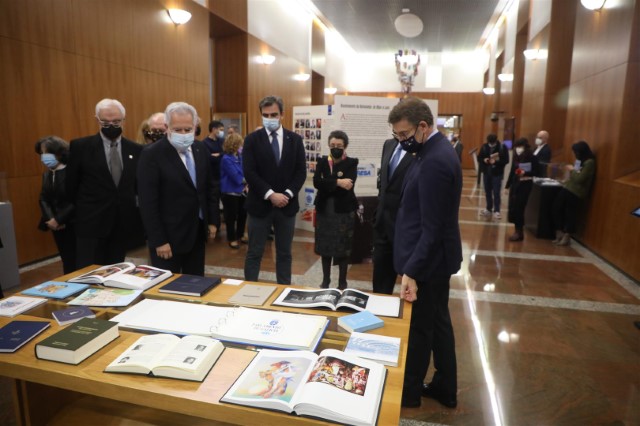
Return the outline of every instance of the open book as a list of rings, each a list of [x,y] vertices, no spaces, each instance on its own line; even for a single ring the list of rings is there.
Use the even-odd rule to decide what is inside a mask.
[[[305,351],[278,351],[266,350],[260,351],[226,394],[222,397],[221,401],[236,404],[316,417],[342,423],[357,425],[375,425],[378,415],[386,374],[384,366],[375,362],[348,355],[334,349],[326,349],[318,355]]]
[[[155,376],[160,376],[187,380],[202,381],[206,376],[224,350],[224,346],[220,341],[200,336],[187,336],[180,338],[171,334],[156,334],[142,336],[137,340],[125,351],[106,367],[105,372],[151,374]]]
[[[126,289],[145,290],[159,283],[172,276],[171,271],[161,269],[150,266],[144,265],[137,266],[132,263],[126,262],[103,266],[79,276],[68,280],[68,282],[72,282],[92,284],[99,284],[110,287],[114,287]]]
[[[332,289],[306,290],[290,288],[285,288],[272,305],[278,305],[302,308],[325,307],[334,310],[341,308],[348,308],[360,311],[366,310],[376,315],[395,317],[399,317],[400,301],[399,297],[389,296],[381,296],[370,294],[354,289],[348,289],[344,290]]]

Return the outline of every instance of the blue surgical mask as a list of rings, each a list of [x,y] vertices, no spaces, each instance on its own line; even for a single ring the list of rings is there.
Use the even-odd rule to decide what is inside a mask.
[[[268,118],[264,117],[262,119],[264,129],[265,128],[270,132],[272,132],[278,130],[280,126],[280,119],[278,118]]]
[[[224,131],[219,131],[218,136],[220,138],[224,138]]]
[[[41,156],[41,160],[44,165],[50,169],[53,169],[58,166],[59,162],[56,158],[54,154],[48,153],[42,153]]]
[[[169,133],[169,141],[178,151],[183,152],[187,150],[193,143],[195,138],[194,133],[184,133],[186,134],[178,133]]]

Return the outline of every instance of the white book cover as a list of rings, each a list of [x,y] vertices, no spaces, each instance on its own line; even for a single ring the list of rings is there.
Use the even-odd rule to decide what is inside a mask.
[[[400,350],[401,338],[366,333],[352,332],[344,351],[347,354],[377,361],[390,366],[397,366]]]
[[[0,300],[0,316],[13,317],[31,309],[47,301],[47,298],[41,298],[21,296],[10,296],[10,297]]]

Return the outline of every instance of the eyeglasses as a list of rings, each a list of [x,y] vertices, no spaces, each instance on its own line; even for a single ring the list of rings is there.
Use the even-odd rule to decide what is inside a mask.
[[[408,131],[397,133],[394,131],[391,132],[393,138],[397,140],[398,141],[403,141],[408,139],[416,134],[417,130],[417,127],[413,132],[413,134],[409,135],[409,131]]]
[[[112,126],[116,128],[120,128],[122,126],[124,119],[120,120],[106,121],[98,119],[98,121],[101,127],[105,128],[106,127]]]

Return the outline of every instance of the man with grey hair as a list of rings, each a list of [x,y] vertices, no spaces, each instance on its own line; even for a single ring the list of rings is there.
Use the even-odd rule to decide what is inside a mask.
[[[259,129],[248,135],[245,140],[243,154],[243,170],[249,189],[245,204],[249,217],[248,227],[249,243],[244,269],[245,280],[257,282],[262,258],[271,227],[273,226],[276,252],[276,279],[279,284],[290,284],[292,257],[291,251],[295,225],[295,217],[299,210],[298,194],[306,178],[305,152],[302,138],[294,132],[283,128],[281,124],[284,108],[282,98],[274,96],[267,96],[260,101],[259,106],[264,128]]]
[[[125,119],[125,109],[119,101],[112,99],[104,99],[96,104],[95,117],[100,131],[96,134],[71,141],[66,185],[68,197],[76,207],[76,230],[77,246],[76,267],[81,268],[94,264],[105,265],[124,261],[129,242],[129,237],[139,223],[136,219],[138,215],[136,203],[136,187],[135,182],[138,160],[142,147],[134,142],[123,137],[122,132]]]
[[[219,204],[219,190],[214,181],[209,163],[209,153],[203,143],[195,140],[195,131],[198,121],[197,113],[194,107],[184,102],[175,102],[168,105],[165,112],[167,135],[157,142],[146,147],[141,156],[138,171],[138,185],[141,214],[148,241],[152,265],[172,272],[204,276],[205,242],[214,239],[220,223]]]

